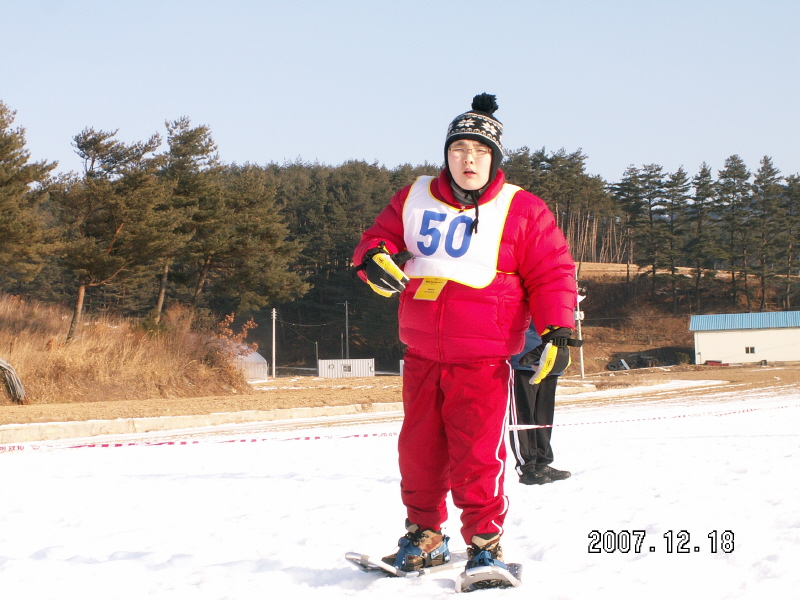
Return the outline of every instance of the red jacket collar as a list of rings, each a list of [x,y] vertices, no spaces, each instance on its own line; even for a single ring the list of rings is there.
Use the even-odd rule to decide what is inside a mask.
[[[439,175],[432,183],[430,188],[435,198],[446,203],[462,209],[462,205],[455,197],[451,185],[451,179],[446,168],[441,171]],[[505,183],[505,177],[502,170],[498,169],[495,177],[478,200],[478,205],[482,205],[490,201],[496,197]]]

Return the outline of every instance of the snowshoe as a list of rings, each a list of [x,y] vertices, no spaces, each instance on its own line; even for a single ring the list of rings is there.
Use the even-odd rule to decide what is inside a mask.
[[[436,566],[424,567],[418,570],[410,571],[404,571],[395,567],[381,559],[375,558],[368,555],[355,552],[349,552],[345,554],[346,560],[363,571],[373,573],[377,573],[393,577],[399,577],[403,578],[416,577],[435,574],[440,572],[461,569],[465,566],[467,558],[466,552],[458,553],[452,553],[450,561]]]
[[[468,550],[469,559],[464,571],[456,578],[456,592],[467,592],[482,589],[515,587],[521,585],[521,565],[514,563],[507,564],[502,561],[502,550],[499,543],[500,537],[496,534],[474,536],[472,545]]]

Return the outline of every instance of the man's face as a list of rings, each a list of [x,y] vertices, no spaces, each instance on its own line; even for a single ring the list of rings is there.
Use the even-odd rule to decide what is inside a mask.
[[[491,171],[492,153],[488,146],[472,140],[458,140],[449,145],[447,157],[449,170],[456,184],[466,191],[478,190],[488,183],[489,177]]]

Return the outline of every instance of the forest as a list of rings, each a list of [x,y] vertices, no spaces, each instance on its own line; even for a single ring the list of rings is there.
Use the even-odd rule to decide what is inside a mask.
[[[353,159],[337,166],[297,161],[281,164],[233,164],[222,161],[210,128],[184,117],[164,123],[166,134],[130,143],[119,140],[116,132],[86,128],[71,139],[75,151],[84,163],[81,172],[59,173],[55,162],[31,161],[23,127],[15,124],[15,111],[0,100],[0,294],[68,307],[71,315],[66,341],[79,334],[80,324],[94,315],[113,314],[133,319],[142,331],[159,331],[166,308],[177,305],[189,310],[198,326],[222,322],[250,323],[249,340],[268,348],[275,323],[279,364],[315,365],[315,358],[374,357],[379,368],[392,368],[404,351],[396,335],[396,300],[378,296],[352,274],[351,254],[361,235],[395,192],[421,175],[437,174],[440,164],[387,166]],[[668,314],[789,310],[799,303],[800,174],[783,175],[767,155],[755,166],[747,166],[738,155],[731,155],[715,173],[705,162],[692,171],[669,172],[657,164],[631,165],[616,182],[586,172],[587,156],[581,151],[520,148],[507,151],[502,167],[508,181],[539,195],[553,211],[577,262],[625,263],[632,267],[613,303],[587,292],[585,324],[622,318],[644,304]]]

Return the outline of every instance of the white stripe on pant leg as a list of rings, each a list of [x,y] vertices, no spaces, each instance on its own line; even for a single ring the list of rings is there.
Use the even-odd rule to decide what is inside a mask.
[[[513,370],[508,360],[504,361],[509,370],[509,374],[507,386],[506,413],[503,419],[503,424],[495,455],[500,467],[495,482],[495,490],[494,495],[496,498],[499,494],[500,481],[505,471],[505,461],[500,459],[500,450],[505,445],[505,441],[508,430],[509,408],[513,402]]]
[[[500,466],[500,469],[496,478],[495,490],[494,495],[496,498],[499,494],[499,488],[500,482],[505,470],[505,461],[500,459],[500,448],[505,445],[505,438],[508,432],[509,408],[513,402],[513,370],[508,360],[504,362],[509,368],[509,381],[507,388],[506,415],[504,415],[499,442],[496,448],[496,458]],[[504,514],[508,511],[509,503],[507,495],[502,495],[503,507],[500,514]],[[501,536],[504,532],[504,528],[492,519],[492,523],[496,528]]]
[[[518,431],[520,427],[524,428],[526,426],[519,426],[516,397],[515,373],[512,368],[512,374],[510,390],[510,402],[509,413],[512,424],[510,438],[510,446],[515,459],[515,470],[520,476],[522,472],[521,466],[526,464],[521,452],[520,440]]]

